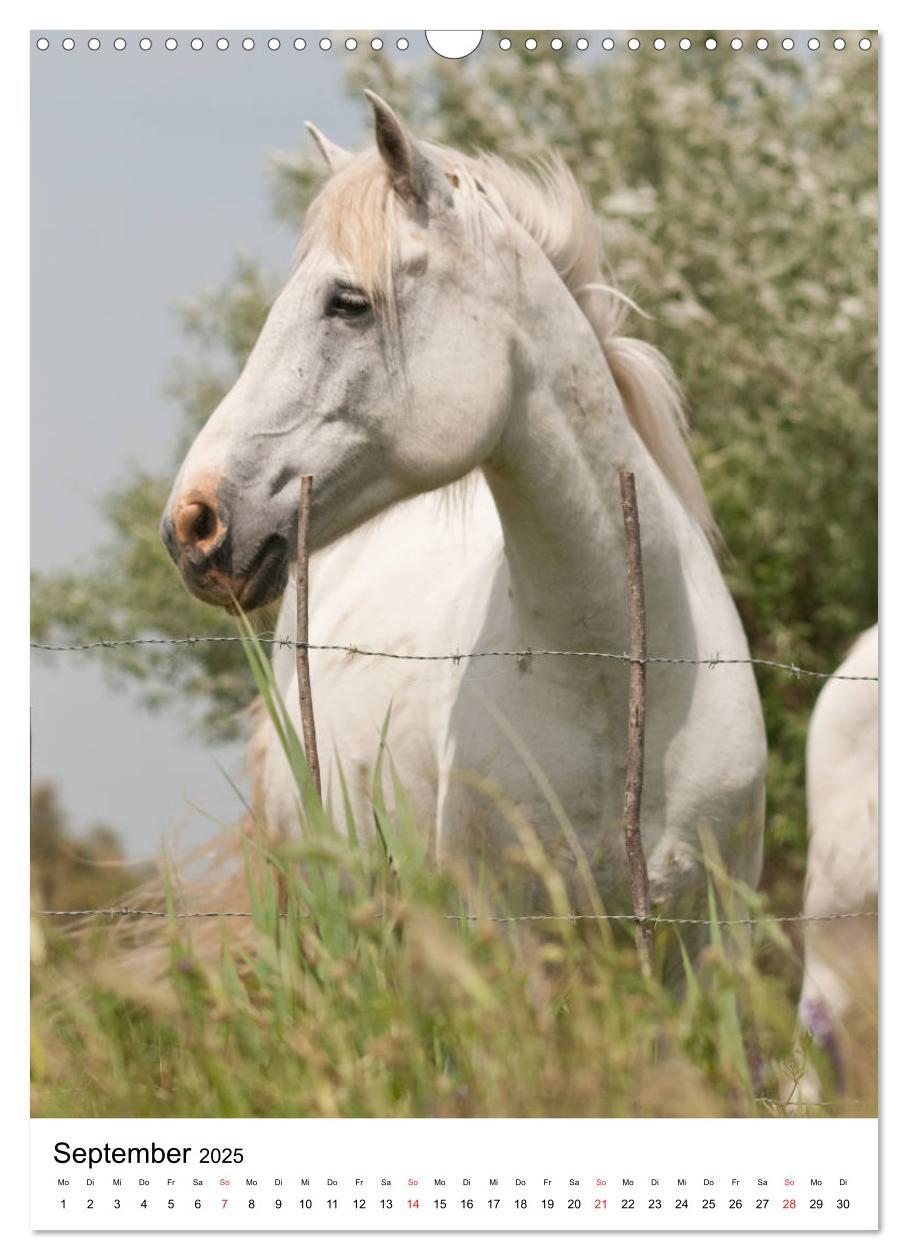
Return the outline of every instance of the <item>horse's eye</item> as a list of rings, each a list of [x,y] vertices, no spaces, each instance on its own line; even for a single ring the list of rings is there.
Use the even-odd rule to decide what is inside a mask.
[[[329,299],[326,313],[331,316],[347,319],[354,319],[368,313],[371,309],[370,304],[366,296],[358,290],[350,288],[336,288]]]

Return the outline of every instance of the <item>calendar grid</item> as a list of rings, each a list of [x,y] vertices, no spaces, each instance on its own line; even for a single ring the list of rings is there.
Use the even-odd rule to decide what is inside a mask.
[[[791,1122],[614,1120],[346,1121],[300,1120],[32,1121],[32,1225],[39,1229],[512,1230],[874,1229],[877,1221],[876,1183],[877,1125],[874,1120],[828,1121],[805,1119]]]

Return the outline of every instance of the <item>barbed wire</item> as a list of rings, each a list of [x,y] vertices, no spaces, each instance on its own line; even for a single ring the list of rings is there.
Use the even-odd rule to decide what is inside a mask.
[[[854,912],[843,912],[818,915],[758,916],[733,919],[707,919],[649,916],[639,918],[632,914],[539,914],[504,916],[469,914],[447,914],[438,916],[444,920],[457,921],[506,923],[543,921],[548,922],[617,921],[649,924],[656,926],[687,925],[708,926],[754,926],[763,923],[826,922],[844,919],[877,918],[878,910]],[[48,917],[107,916],[111,918],[172,918],[178,920],[206,918],[255,918],[254,912],[230,910],[175,912],[122,906],[105,908],[56,910],[39,909],[32,912],[38,915]],[[378,919],[386,917],[383,912],[376,912],[370,917]],[[288,918],[289,914],[282,912],[277,917]]]
[[[54,644],[32,641],[31,649],[52,652],[68,652],[135,647],[186,646],[208,643],[242,643],[250,641],[298,650],[334,652],[399,661],[459,663],[469,659],[549,657],[588,658],[612,660],[629,664],[665,664],[713,667],[721,665],[748,665],[777,669],[798,677],[867,682],[879,682],[878,675],[848,675],[808,669],[792,664],[761,658],[722,658],[717,655],[705,658],[657,656],[634,657],[629,654],[602,650],[541,648],[497,649],[448,653],[401,653],[346,644],[315,644],[271,634],[251,635],[187,635],[175,638],[147,637],[113,640],[103,639],[82,643]],[[626,914],[540,914],[507,916],[443,915],[444,919],[458,921],[483,921],[495,923],[613,921],[655,926],[755,926],[761,923],[829,922],[839,920],[877,917],[877,910],[819,915],[758,916],[718,920]],[[230,910],[180,912],[123,907],[64,910],[39,910],[34,913],[45,917],[172,918],[177,920],[219,918],[254,918],[253,912]],[[371,917],[383,918],[381,911]],[[277,917],[289,917],[285,912]]]
[[[879,675],[851,675],[810,669],[793,664],[763,658],[683,657],[656,656],[634,657],[628,654],[595,649],[515,648],[443,653],[403,653],[346,644],[316,644],[268,634],[248,637],[241,635],[187,635],[175,638],[145,637],[126,639],[102,639],[81,643],[55,644],[31,641],[29,646],[35,650],[58,653],[120,648],[239,643],[254,641],[264,644],[314,652],[332,652],[365,657],[414,662],[438,662],[449,661],[456,664],[470,659],[553,657],[605,659],[631,664],[662,664],[713,667],[727,665],[772,668],[799,677],[879,683]]]
[[[764,1095],[758,1095],[754,1097],[754,1101],[769,1106],[788,1108],[794,1107],[827,1109],[838,1108],[845,1106],[867,1106],[870,1100],[855,1098],[844,1098],[833,1101],[806,1100],[770,1098]]]

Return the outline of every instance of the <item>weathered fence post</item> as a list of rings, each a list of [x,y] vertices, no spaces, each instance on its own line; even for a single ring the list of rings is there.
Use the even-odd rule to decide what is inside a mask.
[[[629,623],[629,695],[626,773],[623,806],[624,833],[634,915],[636,920],[635,939],[637,955],[643,974],[650,976],[653,970],[653,931],[651,923],[647,867],[640,834],[640,816],[644,763],[646,643],[644,594],[639,520],[634,473],[622,469],[619,474],[624,525]]]
[[[308,612],[309,524],[310,519],[312,475],[301,475],[297,548],[297,599],[296,660],[300,711],[304,750],[316,794],[321,797],[320,775],[308,659],[309,620]],[[288,908],[288,890],[286,877],[280,872],[277,877],[278,918],[286,917]]]
[[[308,605],[309,581],[309,528],[311,503],[312,475],[306,474],[301,477],[298,534],[297,563],[297,638],[296,652],[298,688],[304,749],[316,794],[321,797],[320,771],[318,756],[308,657],[309,624]]]

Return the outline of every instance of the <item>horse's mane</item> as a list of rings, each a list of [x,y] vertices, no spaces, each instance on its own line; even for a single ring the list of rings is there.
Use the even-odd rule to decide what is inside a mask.
[[[492,155],[483,153],[467,156],[441,145],[424,145],[452,183],[462,190],[477,231],[482,231],[483,208],[520,225],[541,248],[588,319],[607,359],[630,421],[687,511],[712,539],[717,530],[686,441],[687,423],[680,386],[667,359],[655,346],[621,333],[627,312],[635,304],[604,278],[599,224],[590,205],[564,161],[554,154],[523,171]],[[385,166],[374,149],[356,156],[336,172],[310,207],[298,254],[303,258],[318,241],[327,239],[353,269],[359,283],[375,298],[392,299],[393,229],[402,209],[392,192]]]

